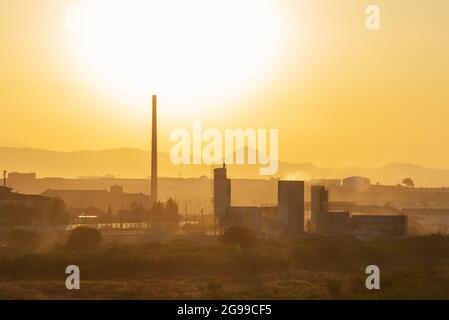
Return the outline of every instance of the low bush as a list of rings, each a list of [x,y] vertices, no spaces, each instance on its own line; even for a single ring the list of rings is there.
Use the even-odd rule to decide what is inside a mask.
[[[101,244],[103,240],[101,233],[98,229],[85,227],[78,227],[70,232],[68,239],[67,238],[66,246],[71,249],[77,250],[81,250],[97,248]]]

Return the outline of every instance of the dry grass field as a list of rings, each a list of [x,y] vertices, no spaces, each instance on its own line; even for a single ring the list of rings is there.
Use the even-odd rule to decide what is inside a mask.
[[[166,243],[143,242],[125,243],[106,242],[93,249],[69,249],[64,242],[56,240],[44,250],[38,246],[10,245],[0,248],[0,299],[405,299],[449,299],[449,238],[441,236],[429,236],[364,242],[352,240],[257,241],[249,247],[242,247],[236,244],[226,244],[219,242],[211,244],[177,240]],[[365,288],[365,267],[371,264],[379,265],[381,272],[381,289],[370,291]],[[81,289],[69,291],[65,286],[65,267],[72,264],[79,266],[81,273]]]

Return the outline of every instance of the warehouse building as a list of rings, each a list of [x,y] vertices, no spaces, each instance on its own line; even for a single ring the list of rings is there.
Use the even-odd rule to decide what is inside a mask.
[[[257,236],[261,235],[261,208],[256,206],[232,206],[228,208],[226,215],[226,227],[229,228],[237,227],[241,228],[245,228],[249,230]]]
[[[408,221],[407,216],[403,215],[355,215],[351,217],[352,233],[356,238],[370,238],[392,236],[405,236],[407,232],[408,226]]]

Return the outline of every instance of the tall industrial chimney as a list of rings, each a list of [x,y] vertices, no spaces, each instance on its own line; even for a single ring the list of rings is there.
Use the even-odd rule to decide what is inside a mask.
[[[3,172],[3,185],[6,189],[7,185],[7,181],[6,183],[7,180],[7,176],[6,178],[7,174],[7,172],[5,169]]]
[[[158,180],[157,171],[157,96],[153,94],[152,99],[152,132],[151,155],[151,192],[150,194],[151,202],[150,204],[151,206],[158,201],[158,187],[157,182],[158,184],[157,178]]]

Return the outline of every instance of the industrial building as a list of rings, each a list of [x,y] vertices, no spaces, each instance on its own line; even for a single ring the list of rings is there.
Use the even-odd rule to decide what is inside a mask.
[[[3,186],[0,186],[0,224],[10,224],[21,223],[26,224],[32,222],[41,223],[48,220],[48,215],[52,210],[52,198],[43,196],[22,194],[13,192],[13,188],[7,187],[6,170],[3,173]],[[23,220],[22,219],[16,220],[14,216],[11,220],[10,213],[16,211],[12,208],[23,210],[30,214],[27,219]]]
[[[403,215],[355,215],[351,217],[352,233],[355,237],[360,238],[369,238],[389,236],[402,236],[406,235],[408,227],[408,221],[407,216]]]
[[[278,205],[263,205],[259,208],[261,208],[261,236],[267,238],[279,238],[281,235],[279,226],[278,213]]]
[[[389,235],[404,236],[407,231],[407,217],[398,215],[353,215],[352,218],[348,209],[341,212],[329,211],[329,194],[328,190],[325,186],[315,185],[311,187],[311,231],[317,235],[322,236],[349,236],[353,235],[357,237],[370,237],[374,235],[384,236]],[[351,177],[346,183],[359,188],[365,186],[370,181],[360,177]]]
[[[328,199],[328,190],[323,186],[317,185],[313,185],[311,188],[311,231],[321,234],[328,232],[329,227],[328,210],[329,212]]]
[[[36,179],[36,173],[28,173],[10,172],[7,179],[8,185],[16,190],[20,190],[21,193],[26,193],[24,194],[33,193],[34,186]]]
[[[261,208],[256,206],[230,206],[227,211],[225,221],[226,227],[230,228],[235,227],[245,228],[249,230],[257,236],[261,235]]]
[[[369,188],[371,184],[371,180],[367,178],[358,176],[351,176],[353,177],[348,177],[342,180],[342,183],[343,187],[353,188],[358,189],[365,189]]]
[[[231,205],[231,181],[227,177],[227,171],[225,163],[222,168],[214,168],[213,193],[213,197],[214,213],[216,221],[217,226],[220,230],[225,227],[225,220],[228,209]]]
[[[261,215],[261,207],[255,206],[231,206],[231,181],[228,179],[226,166],[225,164],[220,168],[214,168],[213,193],[214,214],[216,222],[217,230],[220,234],[227,228],[235,228],[233,227],[246,228],[252,232],[257,236],[261,235],[262,216]]]
[[[304,181],[278,181],[278,214],[279,222],[284,232],[284,235],[291,237],[296,237],[304,233]]]
[[[0,208],[6,205],[20,206],[25,208],[34,209],[38,213],[42,213],[46,211],[50,208],[52,198],[48,197],[36,195],[30,195],[13,192],[13,190],[11,187],[7,187],[7,172],[3,170],[3,186],[0,186]]]
[[[351,217],[349,212],[328,212],[328,223],[329,229],[328,235],[336,237],[346,237],[351,236],[352,232],[351,227]]]
[[[0,207],[7,205],[20,206],[25,208],[34,209],[38,212],[44,212],[49,209],[50,205],[52,199],[49,197],[37,195],[30,195],[13,192],[13,189],[5,186],[0,186]]]
[[[329,196],[327,188],[323,186],[316,185],[311,187],[311,225],[312,229],[311,231],[318,235],[327,236],[351,236],[351,231],[350,214],[348,211],[336,212],[329,211]]]
[[[314,179],[310,180],[310,185],[313,186],[317,186],[334,187],[340,187],[342,184],[342,180],[340,179]]]
[[[145,209],[149,209],[150,198],[142,193],[127,193],[123,192],[123,187],[118,185],[110,186],[110,191],[106,190],[59,190],[49,189],[42,193],[42,196],[54,198],[59,198],[63,200],[69,208],[76,208],[80,209],[93,208],[97,208],[105,212],[111,211],[112,214],[118,214],[120,210],[126,209],[130,208],[132,204],[141,204]]]

